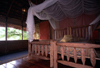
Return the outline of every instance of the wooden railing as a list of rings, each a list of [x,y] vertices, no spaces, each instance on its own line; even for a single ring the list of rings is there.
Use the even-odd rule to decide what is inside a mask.
[[[93,36],[91,35],[93,34],[92,25],[86,25],[84,26],[79,26],[73,27],[69,27],[61,29],[56,29],[54,30],[55,34],[54,38],[55,36],[55,40],[56,40],[60,39],[64,37],[64,35],[72,35],[74,37],[80,38],[84,38],[88,39],[89,37],[88,27],[90,26],[90,35],[91,33],[90,38],[91,40]]]
[[[57,67],[58,66],[57,63],[60,63],[65,65],[67,65],[72,67],[75,67],[75,68],[92,68],[95,67],[95,64],[96,64],[96,56],[94,52],[94,48],[100,48],[100,45],[96,45],[96,44],[89,44],[89,43],[57,43],[55,40],[54,42],[51,42],[54,47],[54,68],[59,68]],[[85,49],[91,49],[91,53],[90,53],[91,58],[90,58],[92,66],[85,65],[86,58],[85,55],[87,54],[85,53],[86,52]],[[82,64],[79,64],[77,63],[77,52],[76,52],[76,48],[81,48],[81,60],[82,60],[83,65]],[[73,47],[74,48],[74,60],[75,62],[70,62],[69,60],[70,60],[70,55],[69,55],[69,47]],[[59,60],[57,59],[57,54],[59,53],[57,52],[58,50],[57,50],[57,46],[59,46],[60,45],[61,47],[60,47],[60,50],[61,50],[61,58],[62,58],[62,60]],[[66,56],[67,56],[67,61],[64,60],[64,57],[65,56],[64,53],[65,53],[65,50],[64,47],[67,47],[66,51],[67,53],[66,53]],[[92,66],[94,66],[92,67]]]
[[[35,42],[31,42],[31,44],[29,41],[28,50],[28,57],[30,61],[33,57],[34,57],[46,60],[50,60],[50,67],[53,67],[53,45],[50,44],[50,41],[39,41]],[[48,54],[50,51],[50,57],[49,59]]]

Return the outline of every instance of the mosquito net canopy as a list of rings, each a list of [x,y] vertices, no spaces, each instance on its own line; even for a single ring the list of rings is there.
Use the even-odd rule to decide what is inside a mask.
[[[27,27],[30,43],[33,39],[33,33],[35,32],[34,17],[35,16],[37,16],[39,19],[44,20],[49,20],[50,23],[53,28],[56,29],[55,21],[60,21],[67,17],[74,18],[78,16],[79,16],[84,13],[85,14],[91,15],[92,14],[96,14],[100,12],[100,1],[98,0],[45,0],[44,2],[38,5],[31,4],[30,8],[29,8],[26,22],[27,26]],[[100,17],[99,15],[97,20],[96,18],[96,20],[91,23],[93,23],[97,22],[100,18]]]

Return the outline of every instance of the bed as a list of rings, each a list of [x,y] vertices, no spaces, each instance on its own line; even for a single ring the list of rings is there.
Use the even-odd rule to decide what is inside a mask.
[[[88,34],[88,30],[89,24],[88,26],[74,27],[70,27],[62,29],[57,29],[53,31],[55,31],[55,35],[54,38],[56,38],[50,41],[50,40],[41,41],[37,41],[29,42],[29,50],[28,48],[29,52],[29,60],[33,58],[35,56],[36,56],[41,59],[50,60],[50,67],[58,68],[57,65],[58,67],[57,63],[59,63],[73,67],[78,68],[91,68],[95,67],[96,61],[97,60],[99,60],[98,55],[96,55],[95,48],[100,48],[100,45],[94,44],[92,42],[92,25],[91,28],[91,34],[89,38]],[[73,39],[70,40],[66,42],[60,42],[60,40],[64,38],[64,35],[72,35]],[[86,58],[89,58],[91,62],[92,66],[85,65]],[[79,59],[80,59],[82,60],[82,64],[78,64],[77,61]],[[69,59],[70,61],[70,57],[74,58],[74,62],[70,62]],[[61,56],[60,58],[62,58],[62,60],[59,60],[58,54],[62,55]],[[67,58],[67,62],[64,58],[65,55]],[[50,53],[50,57],[48,57],[48,53]],[[87,40],[90,38],[91,41]]]
[[[95,48],[100,48],[100,45],[94,44],[92,37],[93,39],[93,31],[92,26],[88,25],[86,25],[84,26],[71,27],[60,29],[58,29],[54,30],[55,34],[54,38],[55,40],[56,41],[52,42],[54,45],[54,68],[57,68],[57,63],[59,63],[73,67],[78,68],[91,68],[95,67],[96,61],[97,60],[100,60],[99,57],[100,59],[100,56],[96,53]],[[89,58],[92,65],[92,66],[85,65],[86,58]],[[72,38],[68,40],[68,36],[67,39],[65,39],[65,35],[71,35],[72,37]],[[61,55],[62,60],[58,60],[57,54],[58,56],[58,54],[62,54]],[[82,61],[82,64],[78,64],[77,61],[79,59],[83,60]],[[74,62],[70,62],[69,59],[70,61],[70,57],[74,58]],[[89,36],[88,27],[92,27],[90,29],[90,34]],[[67,61],[65,61],[64,56],[68,57],[67,58]],[[64,41],[60,41],[62,40],[64,39]]]

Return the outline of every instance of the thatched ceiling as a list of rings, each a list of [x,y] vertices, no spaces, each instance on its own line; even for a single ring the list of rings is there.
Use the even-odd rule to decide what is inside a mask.
[[[28,0],[0,0],[0,15],[7,17],[13,18],[21,20],[26,21],[27,14],[27,9],[28,11],[29,5]],[[45,0],[31,0],[34,4],[38,4],[43,2]],[[37,23],[41,21],[39,19],[35,17],[36,24]],[[26,12],[22,12],[22,9],[25,9],[26,11]]]

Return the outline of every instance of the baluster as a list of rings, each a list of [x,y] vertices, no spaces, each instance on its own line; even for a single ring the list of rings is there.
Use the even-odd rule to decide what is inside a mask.
[[[69,35],[69,28],[67,28],[67,35]]]
[[[82,51],[82,60],[84,66],[85,64],[85,52],[83,47],[81,53]]]
[[[72,35],[72,30],[70,26],[70,35]]]
[[[53,48],[54,44],[52,40],[50,42],[50,67],[51,67],[55,66],[53,65],[54,63],[53,58],[54,60],[54,53],[53,55],[54,51],[53,50],[54,46]]]
[[[66,30],[64,30],[64,35],[66,35]]]
[[[62,37],[64,37],[64,30],[62,30]]]
[[[75,37],[75,30],[73,28],[73,37]]]
[[[47,45],[45,45],[45,52],[46,58],[48,53],[47,49]]]
[[[60,29],[60,38],[62,38],[61,33],[62,35],[62,31]]]
[[[34,54],[34,45],[32,43],[32,54]]]
[[[82,29],[82,36],[84,39],[84,26]]]
[[[79,36],[81,39],[81,28],[79,28]]]
[[[61,39],[62,37],[62,29],[61,31]]]
[[[38,55],[40,55],[40,45],[38,45]]]
[[[64,53],[63,46],[61,46],[61,55],[63,61],[64,59]]]
[[[67,47],[67,52],[66,50],[67,54],[67,60],[68,62],[70,58],[69,53],[69,47]]]
[[[35,45],[35,53],[37,56],[37,45]]]
[[[42,44],[42,57],[44,54],[44,49]]]
[[[56,41],[54,41],[54,68],[58,68],[57,59],[57,48]]]
[[[76,29],[76,36],[78,41],[79,41],[78,34],[78,29]]]
[[[57,39],[59,39],[59,31],[57,31]]]
[[[57,35],[58,33],[58,40],[60,37],[59,29]]]
[[[91,48],[91,62],[93,67],[95,67],[96,62],[96,58],[95,60],[96,56],[93,48]]]
[[[74,60],[76,64],[77,62],[77,55],[76,48],[74,48]]]
[[[86,47],[85,52],[85,57],[87,55],[87,51],[88,49]]]
[[[88,28],[87,26],[86,29],[86,35],[87,37],[86,37],[88,41]]]

